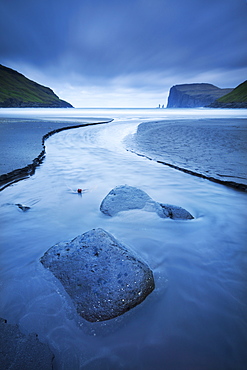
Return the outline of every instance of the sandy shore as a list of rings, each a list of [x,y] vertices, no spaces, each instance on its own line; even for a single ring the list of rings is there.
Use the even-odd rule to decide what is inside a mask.
[[[247,188],[247,119],[228,119],[213,119],[185,120],[150,122],[146,122],[139,125],[135,139],[135,143],[136,147],[133,148],[137,153],[145,155],[159,162],[188,173],[227,185],[243,189]]]
[[[190,174],[211,179],[229,186],[242,185],[238,188],[245,190],[247,186],[247,120],[231,118],[223,119],[184,120],[147,122],[140,124],[136,136],[136,145],[133,152],[146,155],[157,161]],[[2,117],[0,121],[0,191],[10,183],[17,181],[33,174],[36,167],[44,160],[45,153],[43,143],[48,134],[57,132],[64,129],[106,122],[111,121],[99,118],[84,118],[69,120],[61,119],[45,119]]]
[[[70,121],[60,121],[28,119],[8,118],[0,118],[0,185],[1,187],[10,182],[18,180],[32,174],[38,164],[42,162],[45,154],[43,145],[44,139],[48,137],[50,133],[58,132],[64,129],[107,122],[110,122],[102,119],[89,119],[80,122]]]

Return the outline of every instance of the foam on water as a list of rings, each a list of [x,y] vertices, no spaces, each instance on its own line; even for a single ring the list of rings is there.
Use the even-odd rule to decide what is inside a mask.
[[[107,111],[105,116],[118,118],[108,124],[65,131],[50,137],[46,142],[46,159],[32,177],[8,187],[0,194],[1,248],[0,316],[19,325],[23,333],[36,332],[41,340],[49,344],[55,355],[55,369],[61,369],[191,369],[244,369],[246,364],[247,326],[246,314],[247,302],[246,199],[246,194],[175,170],[127,151],[123,143],[125,137],[135,132],[139,123],[147,120],[210,117],[244,117],[244,111],[184,110],[139,110],[119,111]],[[156,289],[142,304],[120,317],[103,323],[89,323],[78,316],[70,299],[55,277],[40,264],[39,259],[48,248],[60,241],[67,241],[95,227],[103,228],[140,255],[154,271]],[[99,207],[102,200],[111,189],[122,184],[139,187],[157,201],[177,205],[187,209],[196,219],[189,221],[177,221],[159,218],[157,214],[137,210],[120,213],[112,218],[101,214]],[[56,110],[57,119],[63,115],[104,116],[103,111],[67,110],[62,112]],[[25,213],[14,205],[19,202],[32,208]],[[76,193],[77,188],[86,189],[82,195]]]

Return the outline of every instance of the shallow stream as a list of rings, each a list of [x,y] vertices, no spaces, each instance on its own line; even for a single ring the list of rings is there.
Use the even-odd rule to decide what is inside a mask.
[[[1,254],[0,316],[15,324],[25,333],[36,332],[42,342],[48,343],[55,356],[55,369],[63,370],[92,369],[150,369],[185,370],[197,369],[223,370],[228,369],[245,370],[247,360],[247,238],[247,194],[215,183],[186,174],[140,156],[126,150],[126,136],[133,135],[141,122],[154,120],[206,118],[243,118],[243,111],[211,110],[118,110],[94,112],[76,110],[76,114],[116,118],[112,123],[63,131],[52,136],[46,141],[46,158],[33,176],[8,187],[0,193]],[[90,323],[78,316],[70,299],[54,276],[40,264],[39,259],[49,247],[60,241],[68,241],[80,234],[100,226],[137,253],[146,261],[154,273],[156,288],[143,303],[118,318],[100,323]],[[100,203],[111,189],[120,184],[135,186],[145,191],[156,201],[177,205],[187,209],[196,219],[187,221],[179,221],[159,218],[157,214],[138,210],[123,212],[112,218],[102,214],[99,209]],[[32,207],[25,213],[14,205],[18,203]],[[57,119],[63,115],[76,115],[74,110],[64,113],[57,110]],[[85,190],[81,195],[76,192],[78,188]]]

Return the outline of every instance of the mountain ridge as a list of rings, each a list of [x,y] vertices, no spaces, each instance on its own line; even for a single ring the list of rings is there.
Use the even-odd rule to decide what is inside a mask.
[[[59,98],[53,91],[53,90],[29,79],[22,74],[10,68],[4,66],[0,64],[0,107],[33,107],[44,108],[48,107],[53,108],[66,108],[73,107],[71,104]]]

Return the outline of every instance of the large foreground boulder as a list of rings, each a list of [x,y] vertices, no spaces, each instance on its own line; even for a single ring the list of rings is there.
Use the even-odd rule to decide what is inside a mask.
[[[118,212],[131,210],[134,209],[141,209],[146,211],[155,212],[162,218],[181,219],[185,220],[188,219],[193,219],[193,216],[186,210],[181,207],[176,206],[167,204],[159,203],[155,201],[146,193],[140,189],[131,186],[125,185],[120,185],[111,190],[108,194],[103,200],[100,206],[101,212],[107,215],[112,216],[116,215]]]
[[[8,369],[17,370],[23,369],[28,370],[32,370],[36,369],[43,370],[53,369],[53,362],[54,356],[51,351],[47,345],[40,342],[36,334],[32,334],[26,335],[20,332],[18,326],[7,323],[7,320],[0,318],[0,368],[6,370]]]
[[[55,275],[60,281],[76,306],[77,311],[82,317],[91,322],[107,320],[111,319],[120,315],[139,304],[151,293],[154,288],[154,280],[152,272],[146,264],[138,259],[134,254],[107,232],[99,228],[87,232],[77,237],[70,242],[66,243],[58,243],[48,250],[41,259],[41,263]]]

